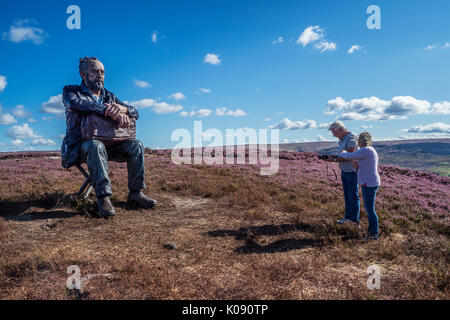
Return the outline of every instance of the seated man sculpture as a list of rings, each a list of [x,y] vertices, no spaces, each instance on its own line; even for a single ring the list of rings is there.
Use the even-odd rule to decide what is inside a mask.
[[[98,59],[86,57],[79,60],[79,72],[82,79],[81,85],[69,85],[64,87],[62,99],[65,107],[66,121],[66,135],[61,146],[62,160],[62,166],[68,168],[79,163],[86,162],[91,178],[91,182],[96,194],[98,211],[101,217],[115,216],[115,210],[109,198],[112,193],[110,181],[108,175],[108,160],[123,162],[127,161],[129,195],[128,202],[147,209],[154,207],[158,202],[144,195],[142,191],[145,187],[144,148],[142,143],[135,139],[126,140],[106,145],[98,140],[83,140],[81,129],[82,118],[91,113],[108,117],[118,122],[121,129],[130,125],[130,118],[139,119],[139,114],[135,108],[122,102],[109,91],[104,88],[105,70],[103,65]]]

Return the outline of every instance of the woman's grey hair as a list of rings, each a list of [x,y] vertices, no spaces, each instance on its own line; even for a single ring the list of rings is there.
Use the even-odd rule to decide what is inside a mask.
[[[336,121],[334,122],[329,125],[329,129],[327,130],[331,130],[335,129],[340,128],[344,130],[346,130],[346,128],[344,124],[340,121]]]
[[[361,147],[364,147],[371,146],[373,143],[371,134],[368,132],[363,132],[358,136],[358,140],[360,143]]]
[[[88,71],[88,66],[96,61],[98,61],[98,59],[94,57],[85,57],[79,59],[79,68],[80,72],[82,72],[86,74]]]

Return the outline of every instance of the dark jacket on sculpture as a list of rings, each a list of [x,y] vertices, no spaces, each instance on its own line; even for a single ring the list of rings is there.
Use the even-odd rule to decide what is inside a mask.
[[[66,134],[61,146],[62,164],[63,168],[69,168],[74,165],[81,162],[80,157],[80,151],[82,142],[81,123],[83,117],[90,113],[95,113],[104,116],[106,108],[105,103],[116,103],[126,106],[128,109],[129,116],[137,120],[139,117],[138,111],[133,107],[122,102],[112,93],[104,88],[102,91],[102,98],[100,99],[100,103],[95,100],[83,82],[79,85],[69,85],[64,87],[63,90],[62,100],[65,107],[66,121]]]

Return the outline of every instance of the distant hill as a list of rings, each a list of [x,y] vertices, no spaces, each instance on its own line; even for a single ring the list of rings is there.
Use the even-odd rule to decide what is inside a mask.
[[[432,172],[444,176],[450,176],[450,139],[418,139],[416,140],[408,140],[382,141],[374,142],[374,146],[379,154],[380,164],[392,164],[401,167]],[[320,154],[335,154],[337,151],[337,140],[333,142],[289,143],[280,145],[280,150],[288,150],[304,152],[316,152]]]
[[[280,144],[280,150],[285,151],[311,152],[318,152],[326,149],[333,148],[337,147],[337,139],[336,141],[314,142],[296,143],[292,143]]]

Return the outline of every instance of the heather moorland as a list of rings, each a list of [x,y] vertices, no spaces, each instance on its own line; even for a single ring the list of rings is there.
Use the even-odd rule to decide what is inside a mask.
[[[158,206],[150,211],[127,206],[127,164],[109,162],[113,191],[112,201],[117,211],[116,217],[106,220],[95,217],[95,196],[83,201],[72,197],[84,180],[76,168],[63,169],[58,153],[19,153],[3,154],[0,160],[0,299],[449,299],[450,223],[450,178],[389,165],[380,165],[381,185],[376,204],[380,222],[381,237],[378,241],[362,242],[367,226],[365,210],[361,210],[362,229],[336,225],[335,220],[343,216],[344,201],[336,165],[320,161],[314,152],[280,152],[280,172],[271,176],[260,176],[259,165],[176,165],[172,163],[169,150],[146,150],[146,193],[159,201]],[[74,292],[66,289],[67,269],[71,265],[79,266],[82,274],[104,274],[85,281],[84,292]],[[370,290],[366,287],[368,267],[374,264],[381,268],[381,290]]]

